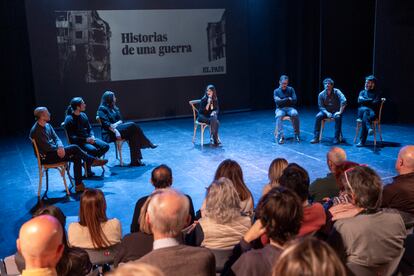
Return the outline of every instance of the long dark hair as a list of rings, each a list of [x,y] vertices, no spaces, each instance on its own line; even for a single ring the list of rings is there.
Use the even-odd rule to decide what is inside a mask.
[[[243,174],[242,170],[239,164],[235,161],[230,159],[226,159],[220,163],[216,171],[214,179],[215,181],[222,177],[226,177],[232,181],[237,191],[241,201],[244,201],[251,197],[253,201],[253,197],[250,191],[246,185],[244,181]]]
[[[111,108],[115,108],[116,107],[114,99],[115,95],[114,92],[108,90],[107,92],[106,90],[102,96],[101,101],[101,105]]]
[[[215,86],[211,84],[207,85],[205,92],[205,97],[209,97],[207,95],[208,90],[212,90],[213,91],[213,95],[212,97],[213,101],[217,101],[218,97],[217,99],[217,92]]]
[[[106,214],[106,201],[104,195],[102,191],[98,189],[88,189],[84,191],[81,197],[80,204],[79,221],[80,225],[87,227],[90,234],[91,240],[94,247],[98,249],[103,248],[110,246],[110,242],[103,231],[101,225],[101,223],[108,221]]]
[[[74,99],[73,97],[66,111],[66,115],[70,115],[75,111],[77,107],[81,105],[84,101],[81,97],[75,97]]]

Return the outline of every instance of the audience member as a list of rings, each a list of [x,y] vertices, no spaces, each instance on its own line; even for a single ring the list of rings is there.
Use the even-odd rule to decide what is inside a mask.
[[[306,170],[294,163],[290,163],[284,171],[280,179],[280,185],[293,191],[298,195],[301,200],[303,207],[303,219],[300,230],[297,236],[303,236],[315,233],[326,223],[326,216],[325,211],[323,207],[320,203],[310,203],[308,199],[309,197],[309,176]]]
[[[151,177],[151,183],[154,187],[156,191],[160,189],[170,188],[173,183],[173,176],[171,168],[164,164],[161,164],[152,170]],[[144,204],[149,196],[147,195],[139,199],[136,203],[131,224],[131,230],[130,228],[131,233],[140,231],[140,226],[139,222],[140,220],[139,218],[141,213],[141,209]],[[195,216],[193,204],[191,197],[189,195],[185,195],[188,197],[190,204],[190,209],[191,223],[193,223]]]
[[[124,264],[120,266],[112,272],[107,274],[107,275],[114,276],[163,276],[165,275],[162,271],[155,267],[151,265],[143,263],[127,263],[129,264]]]
[[[323,178],[319,178],[314,181],[310,186],[309,190],[309,194],[312,201],[322,203],[330,199],[339,195],[339,188],[335,176],[336,170],[339,165],[346,161],[346,152],[342,148],[338,147],[334,147],[330,149],[327,155],[327,162],[329,173]]]
[[[50,205],[36,211],[33,217],[37,217],[43,215],[49,215],[54,217],[58,220],[61,225],[63,230],[62,241],[64,248],[63,254],[56,267],[56,271],[58,275],[62,276],[79,275],[86,275],[91,271],[92,267],[89,257],[86,251],[79,248],[71,248],[68,246],[66,233],[64,229],[66,224],[66,217],[63,213],[60,208]],[[23,258],[18,251],[15,256],[15,261],[18,268],[20,272],[25,269],[25,263]]]
[[[34,218],[25,223],[20,229],[17,245],[18,250],[22,255],[25,261],[25,268],[22,274],[24,276],[53,276],[57,275],[56,268],[57,265],[62,256],[64,250],[63,237],[63,230],[61,225],[57,219],[48,215],[43,215]]]
[[[182,235],[182,230],[189,225],[190,221],[189,210],[189,201],[187,197],[172,189],[166,189],[154,195],[149,203],[148,209],[146,217],[154,237],[153,251],[136,261],[156,266],[167,275],[215,275],[215,257],[208,249],[181,245],[178,241]]]
[[[383,207],[394,208],[400,211],[408,213],[414,216],[414,145],[410,145],[402,148],[398,154],[398,158],[395,165],[397,171],[399,175],[394,178],[392,183],[384,187],[383,194],[382,205]]]
[[[240,253],[245,252],[232,266],[230,271],[226,270],[226,273],[244,276],[267,275],[271,275],[272,267],[282,252],[286,243],[294,238],[298,234],[303,216],[303,210],[300,198],[292,191],[283,187],[277,187],[270,190],[260,201],[257,208],[257,215],[258,219],[244,236],[239,245],[235,247],[233,261]],[[270,243],[266,245],[261,249],[252,249],[251,243],[265,233],[270,239]]]
[[[73,223],[70,224],[68,230],[68,238],[70,246],[88,249],[99,249],[108,247],[118,243],[121,241],[122,233],[120,221],[116,218],[108,220],[106,213],[106,203],[104,195],[102,191],[98,189],[87,189],[82,195],[80,201],[79,222]]]
[[[401,257],[403,250],[403,246],[406,235],[406,231],[404,223],[399,213],[388,209],[378,209],[381,204],[382,187],[383,185],[379,176],[371,168],[364,166],[357,166],[344,172],[346,185],[346,189],[351,196],[352,202],[359,211],[352,216],[337,220],[334,225],[334,231],[329,239],[330,243],[336,250],[338,254],[350,268],[355,266],[364,267],[378,274],[389,275],[387,271],[390,265]]]
[[[286,159],[282,158],[275,158],[271,163],[269,167],[268,172],[269,184],[265,185],[262,192],[262,196],[263,196],[273,188],[279,186],[279,181],[281,174],[282,176],[283,171],[288,165],[288,163]]]
[[[237,192],[231,180],[227,178],[222,177],[212,183],[207,190],[206,202],[206,206],[203,217],[199,220],[195,229],[196,233],[196,245],[212,249],[230,249],[234,247],[249,229],[251,226],[251,217],[242,214],[240,208],[240,200]]]
[[[304,238],[306,239],[296,241],[287,247],[279,258],[273,269],[273,276],[296,276],[300,275],[315,276],[327,275],[338,276],[346,276],[347,274],[344,266],[332,248],[326,243],[315,238]]]

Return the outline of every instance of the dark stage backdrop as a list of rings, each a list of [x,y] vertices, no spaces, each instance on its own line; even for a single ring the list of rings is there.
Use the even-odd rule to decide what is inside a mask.
[[[187,101],[201,97],[207,84],[213,83],[217,88],[222,110],[246,109],[250,107],[249,74],[248,62],[247,1],[234,0],[226,1],[215,0],[197,1],[184,0],[176,1],[108,1],[97,0],[93,1],[73,0],[69,1],[27,0],[26,6],[33,70],[33,78],[37,105],[47,106],[52,113],[54,125],[58,125],[63,120],[64,111],[73,96],[82,96],[87,104],[87,114],[93,122],[102,93],[107,89],[116,92],[119,107],[126,119],[140,119],[174,117],[188,114],[192,111]],[[73,22],[65,22],[65,13],[60,12],[61,20],[57,23],[57,11],[83,11],[146,10],[150,14],[157,13],[150,10],[187,10],[190,9],[215,9],[226,10],[222,20],[215,15],[212,19],[213,23],[221,23],[226,32],[220,43],[225,45],[222,52],[211,51],[207,65],[217,65],[219,73],[207,74],[200,74],[191,62],[200,57],[196,52],[201,45],[198,41],[207,37],[207,25],[202,29],[193,28],[196,21],[202,21],[201,15],[193,14],[194,19],[185,22],[179,15],[169,15],[171,22],[167,27],[170,31],[167,44],[179,36],[183,37],[182,41],[192,40],[194,56],[189,60],[183,53],[182,59],[171,59],[172,54],[165,55],[163,60],[169,59],[169,62],[155,70],[138,64],[132,64],[135,56],[130,56],[131,63],[119,64],[111,63],[111,69],[101,74],[85,74],[82,66],[66,66],[72,51],[61,52],[58,41],[65,38],[64,27],[58,35],[57,24],[61,27],[72,26]],[[89,13],[89,20],[94,17],[93,28],[100,29],[108,28],[102,20],[111,21],[110,27],[114,37],[120,35],[115,30],[120,21],[124,21],[122,28],[127,32],[145,29],[148,23],[148,35],[157,31],[156,20],[149,21],[153,15],[140,15],[148,17],[146,21],[126,13],[115,19],[103,11],[98,19],[95,14]],[[91,59],[90,54],[95,51],[94,57],[101,61],[110,57],[98,52],[96,45],[83,52],[83,59]],[[104,37],[96,36],[102,46],[109,42]],[[96,66],[110,66],[92,60],[89,65]],[[118,54],[118,50],[111,43],[111,55]],[[147,62],[159,62],[155,54],[153,59],[148,59]],[[185,19],[192,11],[182,11]],[[157,77],[157,70],[165,72]],[[212,36],[210,43],[215,39],[215,32]],[[139,46],[131,42],[130,45]],[[164,18],[160,15],[160,21]]]

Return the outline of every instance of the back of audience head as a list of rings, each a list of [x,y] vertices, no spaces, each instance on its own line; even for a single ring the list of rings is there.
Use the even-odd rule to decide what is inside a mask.
[[[156,267],[145,263],[134,263],[130,262],[119,266],[119,267],[112,272],[107,275],[114,276],[164,276],[164,273]]]
[[[166,189],[153,195],[149,203],[146,219],[150,227],[155,239],[163,237],[179,237],[181,231],[190,223],[189,208],[189,201],[187,197],[177,191],[170,189]]]
[[[337,166],[335,172],[335,176],[336,182],[340,191],[344,191],[345,189],[346,184],[344,174],[344,172],[352,168],[359,166],[359,164],[355,162],[350,161],[346,161],[341,164]]]
[[[42,215],[31,219],[20,228],[19,237],[17,241],[17,248],[24,258],[26,269],[43,268],[55,268],[62,256],[65,247],[62,242],[63,238],[63,229],[61,224],[55,217],[48,215]]]
[[[61,225],[63,230],[62,241],[62,242],[66,247],[67,243],[67,238],[64,229],[65,229],[66,221],[66,217],[59,207],[53,205],[49,205],[47,206],[39,209],[33,214],[33,218],[36,217],[43,215],[48,215],[53,217],[57,219]]]
[[[167,188],[171,186],[173,182],[173,179],[172,172],[171,168],[164,164],[162,164],[153,169],[151,175],[151,182],[154,186],[156,189]]]
[[[288,166],[288,162],[286,159],[282,158],[275,158],[271,163],[269,167],[268,172],[269,184],[273,187],[275,187],[279,185],[279,181],[284,169]]]
[[[327,275],[344,276],[347,274],[344,266],[334,251],[326,242],[313,238],[307,238],[302,240],[298,240],[294,242],[285,249],[274,266],[272,275],[277,276],[281,275],[288,276],[304,275],[311,276]]]
[[[264,228],[266,228],[266,233],[270,240],[279,244],[284,245],[288,241],[294,238],[298,233],[300,229],[303,216],[303,211],[301,199],[296,194],[296,193],[284,187],[274,187],[267,194],[262,197],[258,204],[257,211],[257,216],[260,220]]]
[[[332,173],[335,173],[337,167],[341,164],[346,161],[347,157],[346,153],[342,148],[338,147],[332,147],[328,153],[327,154],[327,163],[328,167]]]
[[[397,160],[395,166],[399,174],[405,174],[414,172],[414,145],[409,145],[404,147],[399,151],[399,152]]]
[[[231,180],[225,177],[221,177],[210,185],[207,190],[206,202],[206,206],[205,213],[207,217],[213,220],[217,223],[223,224],[232,221],[236,217],[240,216],[240,200],[237,192]]]
[[[79,221],[80,225],[87,227],[90,234],[91,240],[95,248],[104,248],[110,246],[110,243],[104,233],[102,229],[101,224],[108,220],[106,213],[106,202],[105,197],[102,191],[98,189],[86,189],[81,196],[80,203]]]
[[[139,222],[140,232],[142,232],[150,235],[152,234],[149,223],[148,222],[146,218],[148,211],[148,207],[150,202],[155,195],[162,192],[162,190],[155,190],[147,199],[141,209],[139,217]]]
[[[243,201],[247,200],[250,197],[252,197],[251,193],[247,187],[244,181],[243,174],[242,170],[239,164],[235,161],[230,159],[226,159],[220,163],[216,171],[215,175],[214,180],[217,180],[222,177],[226,177],[232,181],[238,193],[240,200]]]
[[[308,200],[309,192],[309,185],[310,183],[309,176],[306,170],[297,164],[295,163],[290,163],[283,172],[282,176],[280,178],[280,185],[293,191],[298,195],[302,202]]]
[[[345,190],[352,196],[355,206],[365,209],[370,210],[376,210],[381,205],[382,191],[383,185],[381,179],[376,172],[372,169],[366,166],[358,166],[345,171],[344,173],[346,185]]]

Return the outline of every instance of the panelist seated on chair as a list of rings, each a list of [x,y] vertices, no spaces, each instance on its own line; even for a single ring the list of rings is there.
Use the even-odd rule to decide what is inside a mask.
[[[359,141],[360,142],[356,145],[360,147],[365,145],[367,138],[367,136],[373,134],[373,130],[371,124],[372,121],[376,119],[381,101],[381,94],[376,88],[376,78],[372,75],[365,77],[365,85],[364,89],[359,93],[358,102],[359,107],[358,110],[358,119],[361,120],[361,129]]]
[[[64,125],[68,135],[69,143],[78,145],[82,149],[92,156],[100,158],[109,150],[109,144],[95,137],[87,116],[85,113],[86,105],[84,101],[81,97],[74,97],[71,101],[68,107]],[[93,176],[94,174],[91,170],[90,163],[87,167],[88,172],[87,173],[88,176]]]
[[[219,111],[219,107],[217,94],[216,89],[214,85],[209,85],[206,87],[206,91],[199,105],[198,121],[201,123],[205,123],[210,125],[210,131],[211,135],[210,140],[216,145],[221,143],[218,137],[219,125],[218,115]]]
[[[101,103],[96,114],[100,119],[102,127],[102,138],[107,142],[115,142],[113,141],[124,139],[128,141],[130,150],[130,157],[131,161],[130,166],[143,166],[142,159],[141,149],[146,148],[156,148],[157,146],[152,143],[145,135],[140,127],[135,122],[123,122],[121,114],[119,109],[116,105],[117,98],[115,96],[114,92],[107,91],[102,95]]]
[[[330,78],[326,78],[323,82],[324,87],[323,91],[319,93],[318,98],[319,113],[316,116],[315,120],[314,133],[314,137],[311,141],[311,143],[319,143],[320,138],[321,124],[322,120],[327,119],[333,119],[335,122],[335,134],[333,142],[335,144],[339,144],[341,139],[342,127],[342,115],[345,109],[347,101],[345,95],[338,89],[334,87],[334,81]]]
[[[295,135],[295,139],[298,143],[300,140],[299,119],[297,110],[295,108],[297,101],[296,93],[293,87],[288,86],[289,82],[288,76],[282,75],[279,80],[279,87],[274,90],[274,99],[276,106],[275,116],[276,118],[276,128],[278,141],[279,145],[284,143],[283,125],[282,122],[283,117],[288,116],[290,117],[294,128]]]
[[[74,162],[74,175],[76,187],[75,188],[76,192],[82,192],[85,188],[85,187],[82,181],[82,161],[85,161],[89,165],[104,166],[107,162],[107,160],[99,159],[88,154],[77,145],[72,145],[64,146],[62,142],[55,132],[52,126],[48,123],[50,120],[50,113],[46,107],[37,107],[34,111],[34,115],[37,120],[30,132],[30,137],[36,141],[43,164],[50,164],[68,161]]]

